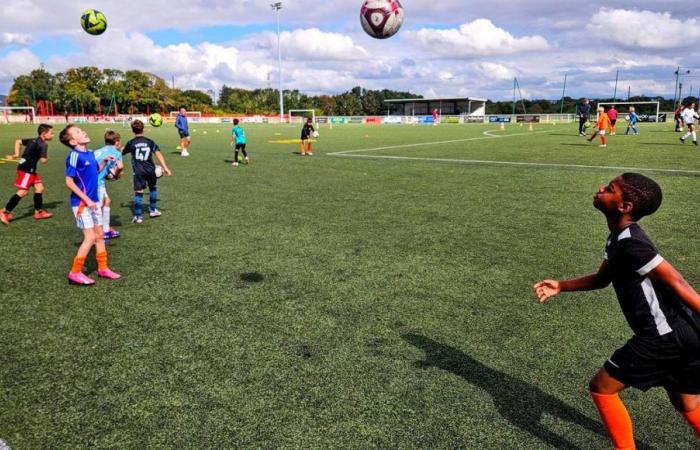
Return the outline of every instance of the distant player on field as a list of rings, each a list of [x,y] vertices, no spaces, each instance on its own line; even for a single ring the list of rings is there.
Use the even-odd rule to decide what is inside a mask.
[[[618,111],[616,110],[614,105],[612,105],[610,109],[607,112],[608,117],[610,120],[610,135],[612,136],[616,135],[616,123],[618,116]]]
[[[578,106],[579,126],[579,136],[586,136],[585,129],[590,116],[590,109],[591,107],[588,99],[583,99],[583,102]]]
[[[115,280],[122,276],[108,268],[108,256],[103,237],[101,205],[99,201],[98,184],[98,174],[105,164],[99,166],[93,153],[87,149],[90,139],[85,131],[74,125],[69,125],[61,131],[59,138],[62,143],[71,149],[66,161],[66,185],[71,192],[70,201],[77,225],[83,234],[83,240],[73,261],[72,268],[68,275],[68,283],[86,286],[92,285],[96,282],[82,272],[85,261],[90,251],[94,245],[98,266],[97,277]]]
[[[247,141],[244,129],[238,124],[240,123],[239,119],[234,119],[233,123],[234,125],[232,130],[231,143],[235,147],[234,156],[234,160],[232,164],[234,167],[238,166],[239,151],[241,151],[244,157],[244,163],[249,165],[249,158],[246,151],[246,145]]]
[[[189,155],[188,149],[191,142],[191,139],[189,131],[187,115],[187,111],[184,107],[180,107],[179,112],[176,118],[175,126],[178,130],[180,140],[181,156],[185,157]]]
[[[312,144],[311,140],[312,136],[315,131],[313,124],[312,118],[308,118],[302,129],[301,134],[301,156],[307,155],[312,156]]]
[[[37,165],[40,161],[43,165],[48,162],[48,147],[47,142],[53,139],[54,134],[52,125],[40,124],[37,131],[39,137],[27,139],[20,139],[16,141],[13,155],[7,155],[13,159],[19,158],[21,145],[26,147],[17,167],[17,176],[15,182],[16,192],[10,199],[4,209],[0,211],[0,221],[7,226],[12,218],[12,212],[23,198],[28,194],[30,188],[34,188],[34,218],[38,220],[51,218],[53,214],[43,210],[43,198],[44,186],[41,178],[37,170]]]
[[[682,112],[682,119],[688,129],[687,133],[684,136],[680,138],[681,143],[685,143],[686,139],[692,135],[693,144],[698,145],[696,130],[695,120],[698,118],[695,109],[695,103],[691,102]]]
[[[145,188],[149,187],[149,217],[154,218],[161,216],[161,212],[157,208],[157,179],[153,157],[154,153],[161,165],[165,175],[170,176],[171,172],[168,168],[164,158],[157,144],[150,139],[144,136],[144,124],[140,120],[136,120],[130,124],[135,137],[128,142],[124,148],[122,153],[123,155],[132,154],[134,198],[134,217],[132,221],[137,224],[141,224],[143,220],[143,197]]]
[[[433,123],[435,127],[436,126],[439,124],[439,112],[437,108],[435,108],[432,112]]]
[[[605,135],[610,126],[610,120],[608,116],[605,111],[604,107],[600,106],[597,110],[598,114],[598,118],[596,124],[597,129],[588,141],[591,142],[600,134],[602,144],[599,146],[604,148],[607,147]]]
[[[625,134],[628,135],[631,129],[636,137],[638,134],[637,124],[639,120],[639,118],[635,110],[635,106],[630,106],[628,116],[628,122]]]
[[[682,113],[685,108],[684,104],[680,103],[679,105],[674,112],[675,130],[677,132],[682,132],[683,130],[683,126]]]
[[[625,173],[615,178],[606,186],[601,186],[594,197],[593,205],[605,215],[610,232],[601,266],[596,273],[580,278],[563,281],[545,280],[533,285],[541,304],[563,291],[583,291],[601,289],[612,283],[624,315],[634,334],[630,340],[610,357],[589,383],[589,391],[612,441],[615,449],[635,449],[631,419],[618,393],[630,386],[646,391],[652,387],[664,387],[673,406],[687,420],[700,440],[700,295],[687,283],[679,272],[661,256],[648,236],[637,223],[640,219],[655,212],[661,204],[662,194],[659,184],[644,176],[633,173]]]
[[[94,152],[97,162],[103,167],[98,176],[98,188],[101,205],[102,203],[103,223],[102,223],[104,239],[111,239],[119,237],[120,233],[111,227],[111,199],[108,194],[106,188],[106,180],[109,175],[111,170],[115,168],[114,176],[118,178],[123,170],[123,161],[120,149],[122,145],[119,133],[110,130],[105,133],[104,138],[105,146],[99,149]]]

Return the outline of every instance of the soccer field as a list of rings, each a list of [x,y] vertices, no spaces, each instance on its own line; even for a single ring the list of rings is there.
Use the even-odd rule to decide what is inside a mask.
[[[189,159],[175,154],[179,139],[172,125],[146,131],[161,147],[174,176],[158,181],[162,217],[131,225],[131,177],[109,184],[113,224],[123,235],[109,244],[110,266],[125,276],[117,282],[99,280],[93,288],[70,287],[65,278],[82,236],[74,225],[64,180],[66,148],[55,138],[49,145],[49,163],[39,169],[46,186],[45,202],[54,219],[33,221],[31,196],[22,200],[11,225],[0,229],[2,288],[0,296],[0,437],[14,448],[479,448],[483,449],[610,448],[610,444],[586,389],[589,378],[631,334],[612,290],[563,294],[545,306],[537,304],[531,285],[541,279],[571,277],[597,270],[608,233],[604,217],[591,206],[596,187],[629,168],[652,176],[665,191],[661,210],[641,223],[663,253],[695,287],[700,287],[697,195],[700,190],[700,149],[679,143],[672,124],[641,124],[640,136],[611,136],[606,150],[576,135],[576,125],[537,125],[533,131],[515,125],[502,132],[494,126],[322,126],[313,157],[298,156],[298,126],[245,126],[252,165],[231,168],[230,127],[191,125],[195,130]],[[697,444],[689,427],[673,409],[661,389],[644,394],[631,390],[621,394],[632,416],[640,449],[691,449]],[[35,126],[0,126],[0,154],[10,153],[15,138],[35,136]],[[15,163],[0,163],[0,208],[14,192]],[[101,146],[105,125],[87,125],[95,149]],[[127,141],[130,129],[115,127]]]

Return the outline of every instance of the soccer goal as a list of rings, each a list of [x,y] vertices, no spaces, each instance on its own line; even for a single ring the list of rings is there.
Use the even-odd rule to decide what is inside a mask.
[[[599,102],[597,106],[604,106],[607,112],[613,105],[618,111],[620,116],[624,118],[628,113],[630,105],[631,106],[635,107],[635,111],[642,121],[655,122],[661,122],[660,105],[660,101],[642,101],[640,102]]]
[[[8,124],[13,123],[35,123],[36,121],[35,107],[0,107],[0,123]]]
[[[295,110],[293,109],[288,111],[288,123],[293,124],[303,124],[307,118],[311,117],[314,124],[316,124],[315,110],[309,109],[301,109]]]

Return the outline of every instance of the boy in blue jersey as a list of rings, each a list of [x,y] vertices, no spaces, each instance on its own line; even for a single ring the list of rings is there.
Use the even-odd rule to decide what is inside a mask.
[[[242,127],[239,126],[240,120],[235,118],[233,122],[234,126],[232,130],[231,144],[235,146],[234,156],[234,160],[232,164],[234,167],[238,166],[239,149],[241,151],[244,157],[244,163],[249,165],[249,158],[246,151],[246,145],[247,141],[246,137],[245,132]]]
[[[628,123],[625,134],[628,135],[631,129],[633,130],[633,134],[637,137],[638,133],[637,125],[639,118],[635,111],[635,107],[631,106],[629,109],[628,119]]]
[[[121,139],[119,133],[109,130],[104,135],[105,146],[93,152],[99,165],[105,165],[99,173],[98,184],[100,203],[102,204],[103,222],[104,239],[118,238],[121,234],[110,226],[111,200],[106,190],[106,186],[105,181],[114,167],[115,169],[113,173],[114,179],[118,179],[123,169],[122,155],[120,150],[121,146]]]
[[[143,199],[145,187],[149,187],[149,217],[154,218],[161,216],[161,212],[157,208],[157,179],[153,157],[154,153],[161,165],[165,175],[170,176],[171,172],[167,166],[164,158],[157,144],[150,139],[144,136],[144,124],[140,120],[136,120],[130,124],[135,137],[128,142],[124,148],[122,153],[124,156],[130,153],[132,154],[132,165],[134,173],[133,183],[134,189],[134,215],[133,222],[137,224],[141,224],[143,220]]]
[[[175,126],[178,130],[181,142],[180,141],[181,155],[184,157],[189,156],[188,148],[191,141],[189,130],[186,110],[184,107],[180,107],[179,112],[176,118]]]
[[[74,125],[69,125],[61,131],[59,138],[62,143],[71,149],[66,160],[66,185],[71,192],[70,201],[78,228],[83,232],[83,241],[79,248],[68,276],[69,283],[86,286],[92,285],[96,282],[82,272],[85,261],[92,247],[95,246],[98,266],[97,277],[115,280],[121,278],[119,274],[109,269],[107,253],[103,237],[101,205],[99,201],[98,184],[98,174],[103,167],[99,166],[93,153],[87,149],[90,139],[85,131]]]
[[[593,206],[604,214],[610,233],[606,242],[603,260],[597,272],[587,276],[563,281],[545,280],[534,285],[539,302],[543,303],[562,292],[603,289],[612,283],[622,311],[633,333],[632,337],[607,360],[589,383],[589,392],[613,443],[615,449],[635,449],[632,421],[618,394],[630,386],[645,391],[653,387],[663,387],[673,406],[688,423],[700,440],[700,296],[671,264],[662,257],[649,237],[636,222],[657,211],[662,202],[662,190],[655,181],[637,173],[624,173],[598,189],[594,196]]]

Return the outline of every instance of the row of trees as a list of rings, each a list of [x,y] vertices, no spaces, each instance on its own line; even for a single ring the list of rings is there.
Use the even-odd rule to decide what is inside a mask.
[[[189,110],[215,113],[276,114],[279,110],[279,91],[270,88],[250,90],[223,85],[215,106],[212,91],[208,93],[196,90],[182,90],[172,88],[161,78],[152,74],[136,70],[122,71],[114,69],[101,69],[94,67],[77,67],[54,75],[42,68],[16,78],[5,102],[11,106],[36,106],[40,101],[52,103],[54,111],[59,115],[65,111],[74,114],[124,114],[174,111],[180,106],[184,106]],[[297,90],[284,91],[285,109],[315,109],[319,115],[382,115],[387,112],[384,100],[392,98],[423,98],[409,92],[386,90],[371,90],[355,87],[348,91],[337,95],[309,96]],[[580,100],[565,96],[563,100],[519,100],[515,106],[516,113],[544,114],[551,113],[574,113]],[[508,114],[513,112],[513,101],[492,102],[487,102],[487,114]],[[627,101],[661,101],[661,110],[668,111],[674,109],[673,101],[659,97],[632,97]],[[592,101],[611,101],[614,99],[598,99]]]
[[[5,102],[11,106],[36,106],[40,102],[52,102],[55,113],[60,114],[66,111],[73,114],[97,114],[167,112],[176,110],[180,106],[185,106],[188,110],[218,113],[273,114],[279,111],[279,95],[277,90],[269,89],[246,90],[223,85],[215,108],[213,92],[207,93],[196,90],[181,90],[172,88],[160,77],[137,70],[124,71],[91,67],[77,67],[54,75],[42,68],[16,78]],[[285,109],[315,109],[319,114],[338,115],[378,115],[385,112],[384,100],[391,98],[422,98],[412,93],[387,90],[375,91],[356,87],[349,91],[338,95],[309,96],[297,90],[284,91]]]

